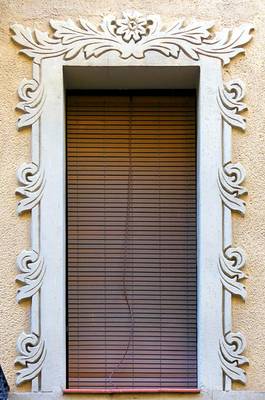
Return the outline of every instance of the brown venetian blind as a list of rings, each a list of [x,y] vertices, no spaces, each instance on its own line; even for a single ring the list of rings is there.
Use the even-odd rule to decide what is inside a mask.
[[[68,270],[68,388],[106,389],[131,388],[142,390],[150,388],[197,388],[196,336],[196,165],[195,94],[143,95],[133,92],[114,95],[78,95],[69,93],[67,107],[67,248]]]

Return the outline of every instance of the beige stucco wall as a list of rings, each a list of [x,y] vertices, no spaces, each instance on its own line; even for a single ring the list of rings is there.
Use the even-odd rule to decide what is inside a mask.
[[[101,13],[119,14],[123,9],[134,8],[145,13],[159,13],[166,25],[180,17],[194,18],[201,20],[216,20],[216,29],[223,27],[233,27],[245,22],[251,22],[256,26],[255,38],[246,48],[246,57],[240,55],[224,69],[226,78],[239,77],[246,83],[247,92],[246,101],[250,110],[246,113],[248,120],[247,130],[245,134],[235,131],[233,136],[234,152],[234,160],[238,160],[245,166],[247,173],[246,185],[249,191],[247,198],[247,212],[245,218],[234,216],[234,235],[235,243],[243,247],[247,254],[247,270],[249,277],[247,282],[248,296],[246,304],[239,301],[234,302],[234,327],[246,334],[248,342],[247,355],[251,362],[247,369],[248,381],[247,386],[235,385],[236,389],[265,390],[265,306],[265,208],[264,199],[265,177],[265,128],[264,124],[265,106],[264,90],[265,62],[264,40],[265,36],[265,0],[212,0],[208,1],[196,0],[144,0],[130,1],[80,0],[76,1],[66,0],[0,0],[0,155],[0,202],[1,206],[0,235],[1,260],[0,269],[0,362],[4,368],[12,390],[15,388],[14,364],[16,339],[22,328],[27,329],[29,308],[26,304],[21,307],[16,304],[15,297],[17,286],[15,282],[16,271],[15,258],[20,251],[29,247],[29,220],[27,216],[18,218],[16,214],[16,199],[14,193],[16,186],[15,171],[20,164],[30,160],[30,134],[28,130],[18,133],[15,126],[16,116],[14,109],[17,102],[16,89],[22,78],[31,76],[31,61],[25,57],[17,55],[18,48],[11,42],[9,28],[11,24],[18,23],[48,31],[48,22],[50,18],[60,18],[85,16],[92,21],[99,22]],[[19,390],[28,390],[26,386]]]

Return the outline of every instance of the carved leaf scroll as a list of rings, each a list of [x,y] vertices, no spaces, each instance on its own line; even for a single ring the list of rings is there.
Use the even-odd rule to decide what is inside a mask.
[[[245,95],[244,85],[239,79],[235,79],[228,82],[228,83],[224,84],[219,87],[218,92],[217,100],[223,117],[226,122],[232,126],[237,127],[245,131],[246,125],[246,121],[239,113],[247,109],[246,105],[241,101]]]
[[[246,202],[240,198],[240,196],[247,193],[247,191],[241,184],[245,178],[245,171],[240,163],[233,164],[230,162],[219,169],[218,178],[218,184],[222,200],[227,207],[232,210],[245,214]]]
[[[247,277],[246,276],[245,273],[241,271],[245,264],[245,256],[241,248],[236,248],[228,247],[220,257],[219,260],[219,270],[220,276],[222,283],[226,290],[235,295],[240,295],[244,300],[246,297],[246,289],[244,285],[239,281]]]
[[[17,350],[20,355],[16,359],[15,363],[20,364],[25,367],[17,372],[16,384],[19,385],[24,382],[34,379],[38,375],[42,368],[43,363],[46,355],[45,342],[34,333],[27,334],[22,332],[18,339],[17,344]]]
[[[23,186],[21,186],[16,189],[16,193],[22,195],[25,199],[20,200],[17,207],[17,210],[19,214],[25,211],[30,210],[36,206],[39,202],[43,194],[44,186],[45,184],[44,173],[41,168],[40,168],[34,163],[23,163],[17,172],[17,176],[19,183]]]
[[[18,130],[24,127],[32,125],[36,121],[37,121],[42,111],[43,106],[45,101],[45,93],[44,88],[42,83],[38,83],[37,81],[33,79],[31,80],[23,79],[18,89],[18,95],[21,101],[17,104],[16,109],[22,110],[24,114],[18,118],[17,125]]]
[[[242,354],[245,349],[246,345],[245,338],[240,332],[236,333],[229,332],[224,336],[220,342],[219,356],[221,361],[221,365],[224,372],[228,377],[235,381],[239,381],[242,383],[246,383],[246,373],[242,367],[241,369],[241,365],[248,363],[248,359]]]
[[[43,58],[63,56],[65,60],[73,59],[82,51],[85,58],[98,57],[107,52],[113,51],[118,52],[120,57],[124,59],[132,57],[140,59],[145,57],[145,53],[149,51],[156,51],[168,57],[178,58],[181,51],[194,60],[199,60],[201,55],[220,59],[225,65],[238,54],[244,52],[243,46],[252,39],[250,32],[254,27],[249,24],[244,24],[234,30],[224,29],[214,35],[210,30],[214,24],[207,22],[192,22],[184,25],[183,20],[177,21],[173,26],[167,29],[162,28],[159,15],[150,15],[144,16],[135,11],[128,11],[123,13],[123,18],[118,19],[111,15],[104,17],[98,29],[90,24],[86,19],[80,18],[78,24],[70,19],[63,21],[50,20],[50,24],[54,31],[51,37],[46,32],[34,31],[17,24],[10,27],[14,33],[13,39],[24,48],[20,51],[33,59],[36,63],[40,63]]]
[[[16,276],[16,280],[24,284],[18,289],[17,294],[17,301],[19,302],[24,299],[32,297],[40,288],[45,274],[45,266],[43,258],[37,253],[33,250],[27,251],[23,250],[17,258],[17,264],[18,268],[22,273]]]

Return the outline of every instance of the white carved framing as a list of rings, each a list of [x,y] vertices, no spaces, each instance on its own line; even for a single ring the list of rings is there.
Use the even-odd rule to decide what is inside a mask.
[[[18,355],[16,362],[23,366],[17,377],[17,384],[32,380],[32,392],[58,392],[58,399],[65,384],[64,313],[64,231],[64,120],[64,100],[63,67],[68,66],[148,67],[165,65],[174,68],[190,66],[200,67],[198,106],[198,145],[199,163],[198,172],[199,252],[198,256],[199,280],[199,317],[198,350],[199,385],[204,390],[230,390],[232,381],[237,380],[245,384],[246,376],[242,366],[248,360],[242,354],[245,348],[244,335],[232,332],[232,294],[246,298],[246,290],[241,280],[246,277],[242,269],[245,263],[244,252],[239,248],[233,248],[231,211],[245,213],[245,203],[240,196],[247,192],[241,184],[246,176],[240,163],[233,164],[231,158],[231,140],[232,126],[245,129],[245,121],[239,113],[247,108],[241,101],[244,95],[242,83],[237,79],[223,85],[220,63],[226,64],[238,54],[244,52],[242,46],[251,39],[250,31],[253,27],[247,23],[233,30],[225,29],[215,34],[211,34],[212,22],[194,22],[186,25],[180,20],[167,29],[162,28],[159,16],[155,15],[144,16],[135,11],[124,12],[122,18],[106,16],[98,29],[81,17],[78,23],[71,21],[49,21],[54,34],[29,29],[17,24],[11,27],[14,41],[23,47],[21,52],[33,59],[33,79],[21,81],[18,91],[20,101],[16,107],[24,113],[18,118],[17,129],[32,126],[32,163],[22,165],[18,172],[19,187],[16,192],[23,197],[18,204],[18,213],[31,210],[32,215],[31,230],[32,249],[20,253],[17,262],[20,273],[16,278],[23,285],[18,289],[17,301],[31,297],[31,328],[29,334],[22,333],[18,340]],[[217,299],[211,312],[212,294]],[[207,329],[212,329],[209,338],[206,334]],[[209,237],[213,238],[214,243],[208,244]],[[205,375],[211,371],[211,379]]]
[[[241,185],[245,178],[245,173],[244,169],[240,163],[233,164],[231,160],[231,141],[232,127],[237,127],[245,131],[245,120],[239,113],[247,108],[245,104],[241,102],[244,96],[244,88],[243,83],[239,80],[233,80],[226,84],[223,84],[219,87],[217,100],[221,111],[223,122],[223,150],[222,165],[219,170],[218,175],[218,184],[223,204],[223,251],[219,259],[219,272],[223,287],[224,306],[223,313],[223,336],[220,340],[220,358],[225,380],[224,388],[227,390],[231,389],[231,381],[236,380],[246,384],[246,374],[241,365],[248,363],[248,359],[242,354],[246,346],[246,342],[241,332],[232,333],[232,295],[238,295],[245,299],[246,297],[246,290],[244,285],[240,281],[247,277],[241,270],[245,264],[245,257],[242,249],[238,248],[233,248],[232,221],[231,211],[240,212],[243,216],[245,212],[245,203],[240,196],[247,193],[246,189]]]

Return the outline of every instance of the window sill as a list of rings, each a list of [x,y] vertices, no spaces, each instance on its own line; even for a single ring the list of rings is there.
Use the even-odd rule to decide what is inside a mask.
[[[102,389],[84,389],[73,388],[69,389],[64,389],[64,394],[100,394],[100,393],[104,394],[125,393],[200,393],[200,389],[196,388],[144,388],[140,389],[136,388],[135,389],[131,388],[124,388]]]

